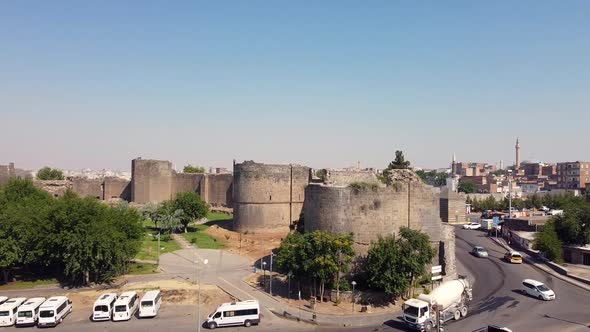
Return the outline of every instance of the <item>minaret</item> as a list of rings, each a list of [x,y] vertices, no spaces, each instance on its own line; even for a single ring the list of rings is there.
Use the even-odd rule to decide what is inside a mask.
[[[516,168],[514,169],[519,169],[520,167],[520,143],[518,143],[518,136],[516,139],[516,145],[514,147],[516,150]]]
[[[451,171],[451,175],[455,175],[456,173],[456,157],[454,152],[453,154],[452,164]]]

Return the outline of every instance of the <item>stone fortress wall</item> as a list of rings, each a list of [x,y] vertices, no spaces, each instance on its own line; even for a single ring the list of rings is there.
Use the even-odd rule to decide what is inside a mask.
[[[294,221],[298,220],[303,207],[305,196],[305,187],[309,184],[311,177],[310,167],[295,165],[273,165],[257,163],[250,161],[234,164],[233,182],[234,218],[234,226],[236,231],[242,232],[254,230],[258,231],[270,229],[287,229]]]

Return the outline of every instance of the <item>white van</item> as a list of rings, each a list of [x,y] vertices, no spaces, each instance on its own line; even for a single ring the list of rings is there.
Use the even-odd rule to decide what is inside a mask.
[[[8,297],[2,296],[0,296],[0,305],[7,301],[8,299]]]
[[[92,319],[93,321],[110,320],[111,318],[115,303],[117,299],[117,293],[105,293],[100,296],[94,303]]]
[[[119,321],[128,320],[134,315],[137,310],[139,305],[139,301],[137,293],[134,291],[130,291],[122,293],[115,303],[115,310],[113,314],[113,321]]]
[[[522,283],[522,293],[526,295],[527,294],[533,297],[535,297],[541,300],[547,300],[545,301],[555,300],[556,297],[554,292],[542,283],[538,281],[530,279],[525,279]]]
[[[26,298],[12,298],[0,305],[0,326],[11,326],[15,324],[17,315],[17,311],[19,306],[26,301]]]
[[[56,296],[48,299],[41,305],[39,315],[37,327],[55,326],[62,322],[65,317],[73,310],[72,303],[67,297],[63,296]]]
[[[30,298],[19,307],[17,311],[17,316],[16,325],[17,327],[31,325],[29,326],[34,326],[37,322],[39,315],[40,306],[47,300],[43,297],[38,297],[36,298]]]
[[[260,310],[258,301],[254,300],[247,300],[247,301],[227,303],[223,303],[217,308],[215,312],[209,315],[205,325],[212,329],[222,326],[231,326],[242,325],[248,327],[254,324],[258,324],[260,321]]]
[[[155,317],[157,314],[161,306],[162,300],[161,294],[160,290],[153,290],[145,293],[141,299],[139,311],[139,317]]]

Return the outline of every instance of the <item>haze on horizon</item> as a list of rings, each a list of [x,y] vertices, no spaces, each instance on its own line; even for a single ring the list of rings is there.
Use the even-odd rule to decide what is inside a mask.
[[[111,1],[93,2],[6,2],[0,12],[0,165],[14,161],[19,168],[35,169],[47,165],[65,169],[106,168],[129,170],[133,157],[171,160],[179,170],[184,164],[230,167],[233,159],[273,163],[296,163],[316,167],[383,166],[394,158],[394,150],[403,150],[413,166],[429,168],[448,167],[454,152],[458,160],[513,164],[515,137],[521,138],[521,158],[548,161],[590,160],[584,141],[590,124],[590,20],[590,3],[581,0],[567,2],[509,1],[401,2],[384,1],[273,2],[252,1],[231,3],[183,1],[127,2]]]

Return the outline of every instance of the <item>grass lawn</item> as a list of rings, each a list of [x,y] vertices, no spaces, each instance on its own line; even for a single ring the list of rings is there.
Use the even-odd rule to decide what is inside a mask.
[[[2,285],[0,286],[0,290],[20,289],[24,289],[33,288],[38,286],[49,285],[59,285],[59,283],[56,279],[52,278],[48,278],[50,279],[43,279],[31,281],[19,281],[9,282],[8,284]]]
[[[146,232],[143,240],[141,246],[139,253],[134,257],[137,259],[146,260],[150,260],[157,261],[157,246],[158,242],[157,239],[157,235],[155,235],[151,232]],[[177,250],[181,249],[180,245],[172,239],[166,241],[160,241],[160,255]]]
[[[198,248],[209,249],[220,249],[224,247],[223,242],[212,237],[204,232],[208,228],[212,225],[214,225],[224,221],[230,220],[234,217],[228,214],[213,212],[209,212],[207,216],[208,222],[204,224],[198,225],[189,226],[188,233],[184,233],[182,234],[188,242],[195,243]]]
[[[159,271],[156,264],[136,263],[134,262],[130,264],[128,275],[141,275],[148,274],[159,273]]]

